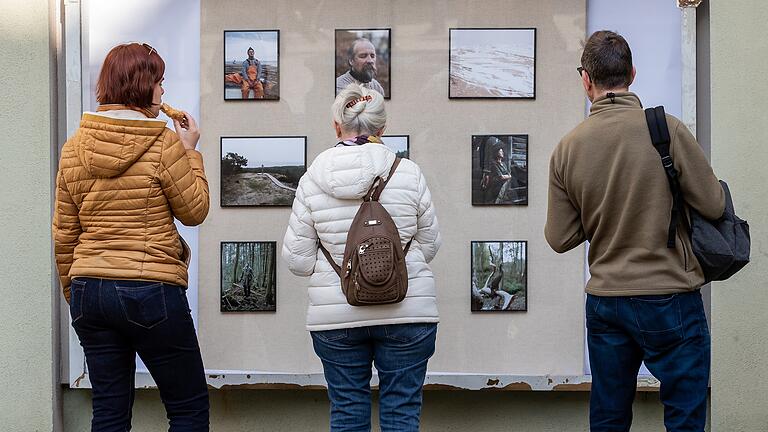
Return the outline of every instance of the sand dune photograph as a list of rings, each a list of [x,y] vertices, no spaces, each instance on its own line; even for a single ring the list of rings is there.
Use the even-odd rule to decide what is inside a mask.
[[[449,98],[517,98],[530,99],[535,98],[535,51],[536,29],[450,29]]]

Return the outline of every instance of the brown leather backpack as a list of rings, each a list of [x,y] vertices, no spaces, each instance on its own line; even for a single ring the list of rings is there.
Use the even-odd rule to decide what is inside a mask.
[[[389,304],[402,301],[406,296],[408,284],[408,277],[405,259],[411,241],[401,250],[401,241],[398,229],[390,215],[378,200],[387,183],[392,177],[401,159],[396,158],[386,180],[377,177],[365,197],[353,221],[348,233],[342,265],[343,269],[335,263],[327,249],[319,242],[319,248],[341,279],[341,287],[350,305],[357,306]]]

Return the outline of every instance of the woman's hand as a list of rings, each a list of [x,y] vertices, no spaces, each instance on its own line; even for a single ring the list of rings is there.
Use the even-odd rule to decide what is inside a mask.
[[[194,150],[199,141],[200,133],[195,120],[188,112],[184,111],[184,120],[180,121],[174,119],[173,121],[175,129],[184,147],[188,150]]]

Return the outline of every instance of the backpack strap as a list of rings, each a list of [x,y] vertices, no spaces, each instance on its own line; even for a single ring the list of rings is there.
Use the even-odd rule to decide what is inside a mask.
[[[397,168],[402,158],[396,157],[387,177],[385,180],[380,177],[376,179],[363,200],[367,201],[378,201],[380,196],[387,184],[391,179]]]
[[[327,260],[334,270],[339,276],[340,277],[342,277],[341,268],[338,264],[336,264],[332,257],[330,253],[322,244],[318,239],[318,247],[323,253]]]
[[[676,236],[677,227],[682,216],[683,208],[683,199],[678,177],[678,171],[674,168],[672,159],[670,153],[670,145],[671,141],[665,115],[664,106],[657,106],[659,107],[645,109],[645,115],[652,142],[655,148],[661,157],[661,161],[667,177],[673,200],[668,235],[667,248],[675,248]]]

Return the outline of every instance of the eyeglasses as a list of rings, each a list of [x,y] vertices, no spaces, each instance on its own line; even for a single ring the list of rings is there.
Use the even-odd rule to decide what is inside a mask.
[[[582,76],[582,72],[584,71],[584,68],[580,66],[576,68],[577,71],[580,77]]]
[[[157,50],[151,46],[145,43],[141,43],[143,44],[141,45],[149,50],[148,55],[151,56],[153,52],[157,53]]]

